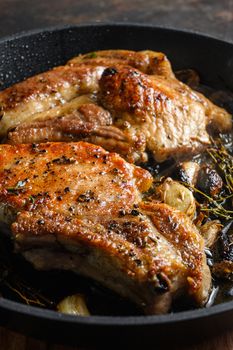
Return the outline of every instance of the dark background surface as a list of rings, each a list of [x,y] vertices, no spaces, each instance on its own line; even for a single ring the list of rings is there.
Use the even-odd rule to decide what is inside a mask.
[[[0,0],[0,37],[27,30],[52,26],[70,24],[74,25],[86,22],[131,22],[163,26],[200,32],[222,39],[233,42],[233,0],[136,0],[132,1],[128,0],[60,0],[56,1],[52,0]],[[69,348],[40,341],[0,328],[0,350],[64,350]],[[189,350],[233,350],[233,333],[229,333],[218,337],[214,337],[201,344],[189,348]],[[153,347],[156,348],[156,339]],[[170,347],[175,350],[174,344]]]
[[[47,26],[53,26],[65,24],[77,24],[85,22],[136,22],[190,30],[201,32],[220,38],[233,41],[233,0],[132,0],[62,0],[0,0],[0,37],[17,32]]]

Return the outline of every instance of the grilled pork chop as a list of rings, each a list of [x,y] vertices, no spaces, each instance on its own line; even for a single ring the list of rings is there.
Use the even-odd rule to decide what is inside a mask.
[[[0,92],[0,106],[2,118],[0,122],[0,136],[8,136],[8,142],[13,144],[23,142],[34,142],[76,140],[82,140],[94,143],[102,146],[108,150],[115,150],[130,162],[146,162],[148,150],[157,162],[161,162],[171,157],[178,158],[197,153],[203,150],[211,141],[206,127],[222,132],[226,132],[232,129],[231,116],[223,109],[215,105],[202,95],[177,80],[173,73],[169,62],[164,54],[150,51],[137,52],[118,50],[108,50],[79,56],[70,61],[65,65],[26,80]],[[92,120],[87,129],[83,130],[84,110],[92,106],[99,106],[104,113],[111,115],[105,123],[99,123],[99,116],[92,114]],[[81,104],[85,105],[80,113]],[[67,129],[68,123],[73,127]]]
[[[210,287],[210,272],[206,262],[203,239],[187,216],[165,204],[154,201],[150,202],[143,200],[143,193],[151,187],[152,176],[145,170],[128,163],[115,153],[109,153],[99,146],[81,142],[76,143],[50,143],[40,144],[0,145],[0,220],[10,225],[16,251],[20,253],[38,269],[65,269],[93,278],[121,295],[130,299],[144,309],[146,313],[162,313],[168,311],[173,300],[179,296],[188,296],[199,305],[203,305],[207,298]]]

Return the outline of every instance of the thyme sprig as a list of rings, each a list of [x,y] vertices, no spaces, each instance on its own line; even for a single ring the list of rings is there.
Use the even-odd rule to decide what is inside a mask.
[[[220,139],[217,140],[212,140],[211,148],[207,149],[207,153],[211,158],[216,169],[221,175],[223,182],[223,191],[217,196],[213,198],[199,189],[185,182],[181,183],[194,192],[198,193],[203,199],[203,203],[198,202],[199,210],[209,215],[211,214],[218,218],[222,218],[226,220],[233,220],[233,210],[227,209],[227,204],[229,204],[229,200],[233,198],[233,158],[231,154],[227,150],[222,143]]]
[[[227,199],[233,197],[233,192],[232,194],[225,197],[213,198],[208,195],[195,187],[185,182],[180,181],[180,183],[187,187],[188,188],[192,191],[197,193],[201,195],[205,201],[202,203],[198,202],[198,205],[200,209],[200,211],[205,212],[209,212],[207,213],[212,214],[217,217],[221,217],[227,220],[229,220],[233,219],[233,210],[229,210],[224,207],[223,205]]]
[[[233,158],[227,150],[223,145],[220,140],[216,141],[212,141],[213,145],[214,146],[210,148],[206,151],[212,159],[215,165],[219,170],[225,181],[224,182],[225,188],[229,194],[233,194]]]
[[[46,308],[49,307],[51,308],[53,306],[53,302],[46,297],[40,293],[40,291],[30,286],[27,282],[22,279],[24,278],[19,277],[17,273],[11,265],[9,261],[3,261],[2,256],[0,262],[1,267],[0,272],[0,287],[12,292],[16,297],[22,300],[25,304],[30,305],[38,306]]]

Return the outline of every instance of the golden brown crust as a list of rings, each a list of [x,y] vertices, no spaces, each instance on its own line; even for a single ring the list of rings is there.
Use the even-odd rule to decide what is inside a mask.
[[[212,104],[200,94],[194,92],[189,88],[180,82],[172,78],[165,79],[157,75],[149,76],[131,67],[113,67],[105,70],[102,75],[100,82],[99,102],[115,117],[114,124],[121,128],[127,122],[128,126],[127,132],[133,129],[138,129],[142,135],[146,137],[145,149],[151,151],[155,159],[159,162],[163,161],[170,157],[177,158],[200,152],[210,143],[210,139],[206,129],[207,125],[211,123],[221,130],[230,130],[231,126],[231,117],[226,111]],[[216,115],[218,115],[220,120],[216,121]]]
[[[0,92],[0,105],[1,109],[0,132],[0,137],[4,136],[9,128],[14,127],[23,122],[28,120],[33,115],[39,112],[45,112],[58,106],[60,106],[80,95],[94,92],[98,90],[98,82],[103,71],[104,67],[95,66],[91,67],[90,66],[72,67],[67,65],[65,66],[57,67],[48,72],[42,73],[10,87],[5,90]]]
[[[62,66],[28,79],[5,90],[0,93],[0,105],[2,116],[0,123],[0,137],[6,135],[11,128],[19,127],[17,134],[9,133],[8,137],[9,143],[25,142],[64,141],[79,140],[81,136],[83,140],[101,145],[108,150],[118,152],[126,159],[131,162],[143,162],[147,160],[147,153],[151,152],[156,161],[161,162],[169,158],[182,158],[202,151],[210,142],[207,126],[221,132],[229,131],[232,127],[231,116],[223,109],[216,106],[203,96],[177,80],[174,76],[169,62],[164,54],[158,52],[148,51],[137,52],[122,50],[105,50],[78,56]],[[64,122],[58,130],[52,126],[60,122],[58,117],[64,113],[63,117],[76,113],[76,105],[86,104],[85,99],[89,100],[91,104],[99,104],[111,113],[112,127],[106,128],[99,124],[100,129],[91,127],[82,135],[82,125],[78,117],[72,124],[72,130],[68,136]],[[35,128],[34,121],[54,119],[54,121],[40,132],[40,126]],[[92,115],[94,124],[99,121],[98,116]],[[27,139],[24,127],[26,122],[29,138]],[[78,138],[76,130],[80,130]]]
[[[53,94],[54,95],[59,94],[59,89],[65,86],[74,85],[78,88],[82,88],[81,87],[83,80],[87,81],[87,76],[88,74],[92,75],[95,68],[94,66],[91,72],[90,67],[86,67],[84,66],[80,67],[60,66],[61,67],[56,67],[51,70],[29,78],[22,82],[16,84],[12,86],[1,92],[0,97],[1,106],[3,111],[6,112],[17,107],[21,103],[26,102],[31,99],[38,97],[44,98],[49,95]],[[62,101],[62,96],[56,96],[59,102],[59,97]]]
[[[188,290],[190,294],[194,295],[199,302],[202,300],[207,298],[208,294],[208,290],[203,290],[203,282],[205,278],[210,285],[211,277],[209,270],[208,270],[203,274],[206,264],[206,259],[204,254],[203,256],[204,244],[204,239],[200,239],[200,237],[197,228],[194,226],[186,215],[165,204],[157,202],[152,203],[150,202],[141,202],[140,207],[151,219],[154,225],[158,231],[163,233],[164,237],[179,250],[183,261],[189,271],[187,279],[189,285]]]
[[[94,103],[84,103],[70,111],[66,111],[62,113],[63,109],[57,111],[56,117],[41,118],[37,118],[36,121],[28,123],[23,123],[16,127],[9,130],[6,141],[11,144],[45,142],[51,139],[54,141],[72,141],[81,139],[85,139],[87,135],[96,133],[102,126],[109,127],[112,123],[112,119],[109,112]]]
[[[208,277],[208,273],[204,272],[205,266],[203,240],[188,218],[164,204],[155,202],[149,203],[142,202],[142,193],[150,188],[153,179],[147,171],[128,163],[116,154],[104,151],[101,147],[82,142],[76,143],[49,143],[37,145],[0,145],[0,204],[1,220],[12,222],[12,230],[17,249],[28,257],[30,250],[35,252],[39,249],[50,251],[61,247],[77,252],[76,258],[80,259],[75,271],[96,279],[107,286],[130,298],[144,307],[147,312],[157,313],[167,311],[174,296],[187,292],[200,304],[204,303],[211,282],[206,283],[205,291],[199,292],[201,287]],[[98,263],[102,268],[94,267],[98,255]],[[83,257],[83,251],[88,251],[88,256]],[[52,268],[52,262],[48,262],[47,268]]]
[[[77,174],[80,174],[83,192],[90,190],[95,187],[95,178],[102,182],[105,181],[104,175],[109,182],[109,191],[119,194],[119,201],[115,201],[111,210],[120,210],[116,205],[124,206],[128,202],[120,202],[124,197],[124,190],[131,189],[133,198],[137,199],[137,192],[133,191],[135,182],[140,184],[145,190],[149,188],[152,180],[150,174],[146,171],[135,167],[125,162],[121,157],[114,153],[109,153],[105,151],[100,147],[82,142],[77,143],[54,143],[19,145],[14,147],[7,145],[0,145],[0,162],[2,170],[0,180],[1,188],[14,188],[18,182],[27,179],[25,186],[21,191],[19,188],[19,195],[15,196],[10,192],[4,192],[7,201],[19,201],[25,200],[34,194],[42,192],[48,189],[58,193],[57,186],[71,183],[75,188],[79,186]],[[118,176],[124,177],[126,182],[110,181]],[[98,201],[90,201],[88,208],[88,212],[93,205],[98,205]],[[9,171],[3,169],[3,165],[5,161],[10,167]],[[70,204],[71,199],[71,192],[68,197],[66,193],[63,198],[68,198]],[[60,202],[53,195],[55,203],[59,206]],[[132,183],[134,173],[141,175],[134,178]],[[90,170],[86,171],[83,164]],[[71,173],[66,173],[70,169]],[[76,191],[74,195],[78,196]],[[105,206],[102,210],[105,211]]]
[[[81,55],[68,62],[67,64],[29,78],[0,92],[0,108],[1,112],[0,129],[0,136],[4,136],[9,128],[14,127],[20,123],[25,121],[32,115],[38,112],[45,112],[50,109],[60,105],[82,94],[97,92],[98,88],[98,82],[104,69],[110,66],[108,64],[121,65],[129,64],[143,70],[153,73],[168,75],[172,74],[169,62],[163,54],[159,53],[146,51],[141,53],[125,51],[110,51],[98,52],[99,57],[91,58],[90,55]]]
[[[143,72],[150,75],[160,75],[166,77],[174,77],[174,74],[172,70],[171,65],[164,53],[147,50],[137,52],[128,50],[102,50],[78,56],[68,61],[68,65],[75,66],[82,64],[87,65],[100,65],[106,67],[125,65],[134,67]]]

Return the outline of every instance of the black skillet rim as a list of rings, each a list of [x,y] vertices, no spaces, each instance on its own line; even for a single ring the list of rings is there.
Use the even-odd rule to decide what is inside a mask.
[[[143,315],[139,316],[96,316],[96,315],[85,317],[63,314],[56,311],[41,308],[20,303],[4,298],[0,298],[0,309],[7,312],[7,311],[21,315],[32,316],[48,320],[53,320],[61,323],[66,322],[79,325],[88,326],[103,326],[107,327],[118,326],[122,326],[127,327],[145,325],[154,325],[171,324],[199,319],[204,319],[211,316],[217,316],[233,310],[233,301],[226,302],[206,308],[183,311],[175,313],[171,313],[163,315],[151,315],[147,316]],[[233,43],[208,35],[195,31],[176,29],[171,27],[167,27],[150,25],[146,25],[138,23],[111,22],[99,23],[85,23],[78,25],[71,25],[53,26],[25,31],[0,38],[0,44],[12,41],[19,38],[25,38],[29,36],[38,34],[51,33],[55,31],[72,30],[76,30],[80,28],[91,27],[95,27],[105,29],[109,29],[118,27],[133,28],[141,28],[145,30],[155,30],[167,32],[172,32],[179,35],[188,36],[223,44],[233,48]]]

